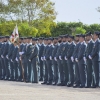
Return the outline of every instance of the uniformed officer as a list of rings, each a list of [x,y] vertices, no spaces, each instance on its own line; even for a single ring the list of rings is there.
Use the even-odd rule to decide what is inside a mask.
[[[2,72],[1,59],[1,52],[2,40],[2,36],[0,36],[0,80],[2,80]]]
[[[31,61],[30,63],[29,58],[31,54],[32,41],[32,37],[27,37],[26,42],[26,44],[22,51],[21,53],[20,51],[20,55],[24,56],[24,60],[23,65],[24,63],[24,69],[25,81],[27,82],[31,82]]]
[[[14,50],[12,56],[11,62],[13,62],[14,72],[15,72],[15,76],[14,80],[17,81],[18,81],[18,73],[19,63],[18,59],[19,49],[18,42],[16,40],[14,43]]]
[[[22,82],[23,82],[23,74],[22,76],[23,72],[22,73],[23,69],[22,70],[23,66],[22,63],[21,59],[22,61],[20,54],[19,56],[19,75],[20,73],[19,78],[18,80]],[[19,48],[19,52],[23,52],[22,51],[24,47],[24,45],[23,40],[24,42],[24,37],[20,37],[19,40],[19,44],[20,44]]]
[[[68,87],[73,86],[74,80],[74,71],[73,64],[74,60],[72,59],[71,58],[74,51],[75,45],[74,41],[72,40],[74,40],[74,36],[70,36],[69,34],[69,40],[68,38],[69,43],[69,47],[67,52],[67,56],[65,57],[67,57],[68,69],[70,77],[69,81],[67,85]]]
[[[74,78],[74,82],[73,87],[76,88],[74,87],[79,87],[80,83],[80,79],[79,68],[78,63],[76,59],[78,57],[79,45],[80,47],[79,36],[81,35],[77,34],[75,37],[75,42],[76,46],[75,46],[73,54],[71,58],[74,62],[75,68],[74,67],[75,72],[74,70],[75,73]]]
[[[5,36],[6,40],[5,45],[2,56],[4,59],[4,65],[6,73],[5,79],[8,80],[10,76],[9,64],[9,60],[5,57],[9,54],[8,53],[10,45],[9,36]]]
[[[44,66],[44,82],[40,84],[47,84],[48,80],[48,72],[47,65],[45,57],[46,51],[47,53],[48,45],[48,38],[45,38],[44,41],[44,49],[43,54],[41,58],[42,62],[43,60]]]
[[[86,61],[87,65],[86,67],[88,68],[86,68],[87,76],[87,87],[86,85],[87,88],[92,87],[90,86],[94,83],[93,80],[93,74],[92,61],[93,60],[89,59],[89,55],[91,55],[91,51],[92,53],[94,43],[92,39],[92,33],[90,32],[89,31],[86,35],[86,39],[88,42],[86,52],[86,59],[87,63]]]
[[[87,44],[86,46],[85,39],[85,35],[81,34],[79,40],[81,44],[79,47],[78,55],[78,59],[75,60],[78,61],[79,71],[80,75],[80,79],[81,83],[79,87],[81,88],[85,87],[86,79],[85,71],[86,61],[85,55]]]
[[[55,58],[58,47],[58,37],[54,37],[54,43],[53,41],[54,45],[54,48],[52,52],[52,61],[54,74],[53,77],[53,81],[54,81],[53,85],[56,85],[58,82],[58,65],[56,60],[55,62],[54,56]]]
[[[43,81],[43,60],[42,62],[41,58],[43,54],[44,48],[43,39],[45,38],[41,37],[39,39],[39,45],[38,43],[39,47],[39,56],[40,68],[40,77],[39,81]]]
[[[14,69],[13,62],[11,61],[14,49],[14,44],[12,42],[9,47],[8,54],[6,57],[9,61],[10,69],[10,76],[9,81],[13,81],[14,79]]]
[[[6,44],[6,40],[5,36],[1,37],[3,38],[3,40],[1,48],[1,55],[0,53],[1,57],[1,64],[3,72],[2,75],[2,79],[4,79],[5,81],[6,77],[6,71],[4,62],[4,58],[3,55],[2,55]]]
[[[48,47],[46,51],[45,57],[47,66],[48,74],[48,80],[47,85],[52,85],[53,80],[53,76],[52,65],[52,53],[53,47],[52,43],[53,39],[54,38],[50,37],[48,39]]]
[[[68,64],[66,57],[69,47],[68,37],[67,33],[64,37],[65,37],[65,42],[63,44],[63,51],[61,56],[63,60],[62,60],[64,72],[64,83],[66,86],[69,80],[69,77]]]
[[[95,87],[94,88],[99,86],[99,59],[100,61],[99,56],[99,47],[100,43],[99,36],[100,35],[98,31],[96,31],[96,33],[95,31],[93,35],[94,43],[94,44],[92,52],[89,56],[90,59],[92,59],[93,69],[95,78],[95,82],[94,86],[91,87]]]
[[[61,86],[65,86],[64,79],[64,73],[62,65],[63,67],[62,62],[61,54],[63,53],[60,53],[64,51],[62,51],[63,47],[62,49],[63,45],[63,37],[65,36],[61,35],[60,35],[58,39],[58,43],[59,42],[57,51],[56,55],[54,59],[56,60],[58,65],[59,74],[60,78],[59,76],[60,80],[59,78],[59,83],[56,85]]]
[[[32,79],[32,83],[38,83],[38,73],[37,62],[37,58],[39,53],[39,49],[36,43],[37,39],[36,38],[32,38],[32,43],[31,50],[31,54],[29,58],[29,60],[31,63],[31,70],[33,70]]]
[[[24,74],[23,72],[24,76],[25,77],[23,77],[25,82],[27,82],[27,62],[26,55],[23,53],[26,52],[27,40],[27,38],[25,36],[23,42],[23,47],[22,52],[19,52],[21,59],[22,66],[24,69]]]

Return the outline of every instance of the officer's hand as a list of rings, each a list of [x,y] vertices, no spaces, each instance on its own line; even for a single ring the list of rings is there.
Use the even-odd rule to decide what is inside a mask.
[[[64,57],[66,61],[67,60],[68,60],[66,56]]]
[[[83,58],[86,63],[86,57],[83,57]]]
[[[89,59],[93,59],[92,58],[89,54]]]
[[[4,58],[2,54],[1,56],[3,58]]]
[[[50,57],[49,57],[51,61],[52,59],[51,55]]]
[[[74,62],[74,58],[72,56],[71,58],[72,62]]]
[[[61,56],[59,56],[59,59],[62,60]]]
[[[43,57],[41,57],[42,62],[43,61]]]
[[[8,59],[9,59],[7,54],[6,57]]]
[[[14,62],[12,60],[11,58],[11,62]]]
[[[57,61],[57,59],[58,58],[54,57],[54,60]]]
[[[29,61],[31,62],[30,58]]]
[[[75,61],[78,62],[78,60],[79,59],[75,58]]]

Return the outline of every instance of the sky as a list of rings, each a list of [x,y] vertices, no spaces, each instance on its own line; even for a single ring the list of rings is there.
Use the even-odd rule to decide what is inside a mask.
[[[55,10],[56,10],[58,14],[56,20],[58,22],[62,22],[60,21],[65,22],[78,22],[80,21],[84,23],[85,24],[92,24],[96,23],[100,24],[100,12],[97,12],[96,7],[97,9],[100,5],[100,0],[50,0],[54,2],[55,2]]]

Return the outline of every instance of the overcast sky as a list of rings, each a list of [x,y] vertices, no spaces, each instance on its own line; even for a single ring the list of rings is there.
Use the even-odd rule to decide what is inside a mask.
[[[91,24],[96,23],[100,24],[100,15],[99,11],[98,13],[96,9],[99,5],[100,7],[100,0],[50,0],[54,2],[55,2],[55,8],[58,13],[56,21],[62,21],[71,22],[76,21],[76,22],[80,21],[84,23],[85,24]]]

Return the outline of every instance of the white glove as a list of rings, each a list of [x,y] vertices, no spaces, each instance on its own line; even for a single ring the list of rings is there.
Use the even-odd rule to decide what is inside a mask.
[[[59,59],[62,60],[61,56],[59,56]]]
[[[63,57],[66,59],[64,60],[69,60],[65,57],[67,56]]]
[[[3,58],[4,58],[2,54],[1,56]]]
[[[18,59],[17,56],[15,60],[18,62]]]
[[[9,59],[7,54],[6,57],[8,59]]]
[[[92,58],[89,54],[89,59],[93,59]]]
[[[57,59],[58,58],[54,57],[54,60],[57,61]]]
[[[20,55],[24,54],[24,52],[19,52],[19,56]]]
[[[46,60],[45,56],[44,55],[43,59]]]
[[[52,59],[51,55],[50,57],[49,57],[51,61]]]
[[[72,62],[74,62],[74,58],[72,56],[71,58]]]
[[[42,56],[41,58],[42,62],[44,60]]]
[[[86,58],[84,56],[83,58],[86,63]]]
[[[78,60],[79,59],[75,58],[75,61],[78,62]]]
[[[12,60],[11,58],[11,62],[14,62]]]
[[[29,61],[31,62],[30,58]]]

